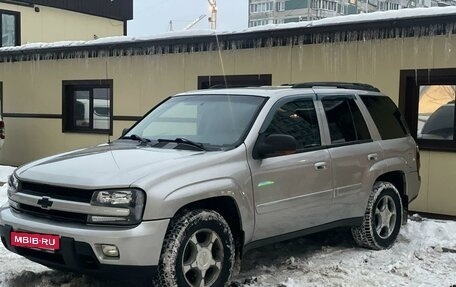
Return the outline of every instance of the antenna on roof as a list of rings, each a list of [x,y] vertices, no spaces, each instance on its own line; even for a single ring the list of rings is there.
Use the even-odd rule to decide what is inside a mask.
[[[169,22],[169,26],[168,31],[173,31],[173,20],[170,20]]]

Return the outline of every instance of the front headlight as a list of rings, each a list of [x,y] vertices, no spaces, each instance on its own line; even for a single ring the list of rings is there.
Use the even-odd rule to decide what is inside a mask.
[[[106,224],[132,225],[141,223],[145,202],[145,194],[142,190],[132,189],[130,190],[111,190],[95,191],[92,196],[91,205],[96,206],[122,208],[129,209],[129,216],[106,216],[88,215],[88,223]]]
[[[10,194],[16,193],[18,191],[19,187],[19,182],[17,178],[15,177],[14,173],[10,175],[8,179],[8,183],[7,190],[8,196],[10,196]]]

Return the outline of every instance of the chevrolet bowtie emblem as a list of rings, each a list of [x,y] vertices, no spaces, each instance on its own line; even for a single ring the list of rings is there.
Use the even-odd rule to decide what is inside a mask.
[[[44,197],[40,199],[37,202],[38,205],[42,207],[41,208],[45,209],[49,209],[53,204],[53,200],[52,202],[49,197]]]

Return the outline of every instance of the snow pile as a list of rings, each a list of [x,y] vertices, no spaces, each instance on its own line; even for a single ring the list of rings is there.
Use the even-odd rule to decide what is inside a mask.
[[[8,181],[8,178],[13,172],[16,168],[17,167],[5,166],[0,166],[0,182],[4,183]]]
[[[8,181],[8,178],[13,172],[16,168],[15,167],[5,166],[0,166],[0,184],[5,183]],[[7,200],[7,188],[6,184],[3,184],[0,188],[0,208]]]
[[[424,219],[421,221],[410,221],[402,230],[397,242],[391,249],[382,251],[372,251],[354,246],[347,229],[340,229],[326,232],[261,248],[250,252],[244,257],[240,274],[234,278],[230,286],[257,287],[285,287],[330,286],[364,287],[375,286],[437,286],[450,287],[456,284],[456,230],[456,222],[450,221]],[[103,282],[89,277],[53,271],[11,253],[0,247],[0,286],[4,287],[21,286],[43,286],[47,287],[62,286],[116,286],[111,282]]]
[[[308,237],[259,249],[248,255],[243,265],[243,271],[235,280],[240,283],[247,283],[242,286],[262,287],[271,286],[291,287],[318,286],[429,286],[454,286],[456,282],[456,222],[424,219],[420,222],[411,221],[403,228],[396,244],[390,250],[376,251],[367,250],[355,246],[347,229],[331,231]]]

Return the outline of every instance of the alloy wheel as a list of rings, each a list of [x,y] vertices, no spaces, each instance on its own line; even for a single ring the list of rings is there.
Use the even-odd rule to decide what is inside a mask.
[[[218,278],[222,269],[222,264],[224,257],[223,245],[221,240],[217,233],[209,229],[202,229],[195,232],[189,239],[185,247],[182,262],[182,269],[184,273],[184,276],[188,284],[193,287],[202,287],[211,286]]]
[[[383,239],[387,239],[393,232],[396,224],[397,210],[395,203],[392,197],[388,195],[384,195],[378,202],[375,208],[375,212],[374,223],[376,232],[379,237]]]

